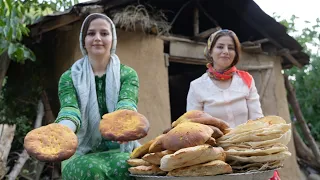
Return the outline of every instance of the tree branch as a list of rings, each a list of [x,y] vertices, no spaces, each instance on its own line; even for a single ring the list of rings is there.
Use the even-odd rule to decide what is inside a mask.
[[[297,155],[300,159],[300,162],[302,162],[307,165],[311,167],[316,169],[320,169],[320,165],[318,165],[315,157],[312,152],[303,141],[299,134],[298,133],[295,127],[296,126],[292,126],[293,138],[294,138],[295,150],[296,148]]]
[[[315,157],[315,159],[318,165],[320,165],[320,152],[318,147],[314,139],[311,134],[309,129],[306,123],[302,113],[298,102],[296,98],[296,95],[295,90],[292,86],[288,78],[288,75],[284,74],[285,86],[287,90],[288,93],[287,96],[288,101],[293,109],[294,114],[298,122],[301,126],[302,131]]]
[[[29,158],[29,156],[26,150],[24,149],[20,155],[18,160],[15,164],[12,170],[8,176],[8,180],[15,180],[18,176],[25,163]],[[34,127],[35,129],[41,126],[43,117],[44,117],[44,106],[41,100],[39,100],[38,103],[37,115]]]
[[[7,51],[3,52],[0,56],[0,92],[1,94],[2,86],[3,82],[6,75],[6,73],[10,63],[10,60],[8,56],[8,52]]]

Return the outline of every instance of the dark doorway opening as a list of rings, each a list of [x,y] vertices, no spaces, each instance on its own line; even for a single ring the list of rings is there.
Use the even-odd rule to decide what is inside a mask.
[[[171,118],[171,122],[175,121],[179,117],[186,112],[186,102],[188,91],[189,90],[190,82],[199,77],[204,73],[205,73],[206,69],[205,65],[197,65],[180,63],[170,62],[169,69],[169,90],[170,96]]]

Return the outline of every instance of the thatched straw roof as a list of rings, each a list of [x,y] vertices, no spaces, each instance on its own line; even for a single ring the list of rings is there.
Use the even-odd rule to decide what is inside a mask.
[[[291,67],[293,64],[297,66],[302,66],[309,63],[309,56],[303,52],[302,48],[298,42],[286,33],[286,28],[264,12],[253,0],[225,0],[221,1],[205,0],[200,0],[196,1],[190,0],[95,0],[75,5],[66,12],[48,16],[42,18],[34,24],[30,26],[32,30],[32,36],[34,37],[41,34],[82,19],[87,14],[91,12],[103,12],[113,17],[113,19],[119,27],[129,30],[135,30],[138,23],[142,30],[147,30],[147,33],[155,33],[151,28],[156,28],[156,33],[169,33],[178,36],[182,36],[199,41],[204,41],[208,37],[196,38],[194,32],[195,6],[198,10],[197,16],[199,21],[198,31],[201,33],[219,27],[235,31],[241,42],[262,42],[262,49],[276,55],[280,55],[284,57],[283,66],[285,68]],[[268,41],[259,41],[265,39]]]

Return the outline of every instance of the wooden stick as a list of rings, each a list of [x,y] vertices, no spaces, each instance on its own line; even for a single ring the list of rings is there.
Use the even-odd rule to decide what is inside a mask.
[[[7,171],[9,168],[5,167],[7,166],[7,159],[11,148],[12,140],[13,140],[16,127],[16,125],[0,124],[0,148],[1,146],[0,153],[0,179],[2,179],[5,175]]]
[[[1,94],[2,86],[3,82],[6,75],[6,73],[10,63],[10,58],[8,56],[8,51],[6,51],[2,53],[0,57],[0,92]]]
[[[292,128],[292,130],[294,142],[295,147],[297,155],[303,163],[304,163],[311,167],[316,169],[320,169],[320,165],[318,165],[312,152],[303,141],[299,134],[298,133],[294,125]]]
[[[197,36],[199,33],[199,11],[197,7],[195,7],[194,10],[194,27],[193,25],[194,32],[194,36]]]
[[[13,168],[8,176],[8,180],[15,180],[18,176],[20,174],[21,170],[23,167],[25,163],[29,158],[29,156],[26,150],[24,149],[20,155],[18,160],[15,164]],[[36,129],[37,128],[41,126],[43,117],[44,117],[44,108],[43,104],[41,100],[39,100],[38,105],[37,115],[34,128]]]
[[[292,86],[288,78],[288,75],[284,74],[285,86],[288,92],[287,96],[288,100],[288,101],[293,109],[294,114],[297,120],[301,127],[303,133],[306,139],[309,144],[309,146],[314,154],[317,164],[320,165],[320,153],[319,148],[316,143],[313,137],[312,136],[310,131],[306,123],[302,113],[298,102],[296,98],[295,91],[295,90]]]
[[[259,89],[260,100],[262,101],[262,99],[264,95],[268,84],[270,79],[271,79],[273,70],[271,67],[269,70],[268,68],[264,78],[263,83],[261,87],[261,89]]]
[[[211,28],[200,33],[196,35],[196,38],[202,38],[203,39],[208,37],[213,33],[221,29],[220,27],[215,27],[217,28]]]
[[[278,53],[278,54],[283,56],[287,58],[290,62],[293,62],[291,63],[295,65],[299,68],[301,68],[304,66],[298,62],[292,55],[288,49],[281,49]]]
[[[204,45],[206,45],[206,43],[202,42],[193,41],[193,40],[187,38],[172,36],[159,36],[159,38],[165,41],[178,41],[192,43]]]

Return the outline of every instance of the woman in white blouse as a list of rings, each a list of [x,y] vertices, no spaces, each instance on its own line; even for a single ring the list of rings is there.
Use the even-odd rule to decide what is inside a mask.
[[[240,49],[241,49],[239,40],[235,33],[230,30],[219,30],[211,35],[204,52],[206,58],[209,62],[207,65],[207,72],[200,77],[191,82],[187,98],[187,111],[192,110],[202,110],[213,116],[221,119],[227,122],[232,127],[234,127],[245,122],[250,119],[256,119],[264,116],[263,115],[258,95],[254,80],[248,72],[238,70],[235,66],[239,61]]]

